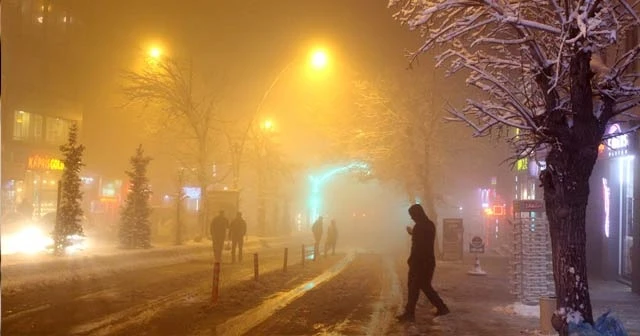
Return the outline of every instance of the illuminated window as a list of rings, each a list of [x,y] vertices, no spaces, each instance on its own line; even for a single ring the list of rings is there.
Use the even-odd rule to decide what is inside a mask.
[[[15,111],[14,116],[13,139],[23,141],[38,141],[42,140],[43,124],[43,117],[39,115],[22,111]]]
[[[15,111],[14,117],[13,140],[27,140],[29,136],[29,131],[31,118],[31,114],[23,111]]]

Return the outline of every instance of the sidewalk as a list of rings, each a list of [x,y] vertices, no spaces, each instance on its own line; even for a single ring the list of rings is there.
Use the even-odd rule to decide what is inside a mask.
[[[471,276],[466,273],[472,268],[473,260],[472,256],[465,256],[465,262],[438,262],[433,286],[441,295],[452,311],[450,315],[433,319],[430,312],[430,306],[422,295],[416,313],[416,323],[407,325],[395,324],[390,335],[445,335],[468,336],[528,336],[539,335],[539,306],[527,306],[516,304],[516,298],[509,293],[508,258],[494,255],[481,256],[482,267],[488,274],[484,276]],[[640,296],[633,294],[628,287],[616,282],[600,282],[593,280],[591,284],[591,295],[595,319],[610,308],[615,316],[621,319],[629,335],[640,336]],[[400,275],[404,292],[404,301],[406,298],[406,266],[402,266]]]

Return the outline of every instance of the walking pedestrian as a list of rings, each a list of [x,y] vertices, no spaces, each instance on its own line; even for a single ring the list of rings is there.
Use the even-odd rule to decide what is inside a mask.
[[[221,210],[218,215],[212,221],[210,225],[210,230],[212,238],[212,244],[215,262],[221,262],[223,249],[224,244],[226,236],[226,232],[229,224],[228,219],[226,218],[223,210]]]
[[[243,247],[244,237],[246,233],[247,226],[245,221],[242,216],[242,212],[238,212],[236,216],[230,225],[229,230],[229,234],[231,242],[231,246],[232,262],[235,263],[236,259],[236,247],[238,250],[238,261],[242,263],[243,251]]]
[[[337,229],[336,222],[335,220],[332,220],[328,228],[327,233],[327,238],[325,243],[325,247],[324,251],[326,257],[327,253],[330,248],[332,252],[332,255],[335,255],[335,248],[337,243],[338,233]]]
[[[323,218],[321,215],[314,223],[312,226],[312,230],[314,237],[314,255],[313,259],[316,260],[319,249],[320,243],[322,237],[323,231]]]
[[[415,321],[415,309],[421,289],[431,303],[437,310],[434,316],[440,316],[448,314],[450,312],[447,306],[432,286],[432,281],[436,264],[434,249],[436,230],[435,224],[428,218],[422,207],[418,204],[414,204],[409,209],[409,213],[415,224],[414,228],[407,227],[407,231],[412,237],[411,251],[408,261],[409,268],[408,279],[408,297],[404,313],[396,317],[400,322],[411,322]]]

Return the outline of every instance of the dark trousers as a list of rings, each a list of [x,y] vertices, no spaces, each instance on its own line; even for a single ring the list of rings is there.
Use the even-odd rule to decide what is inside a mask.
[[[222,253],[224,245],[224,241],[215,241],[215,240],[212,242],[214,257],[215,262],[221,262],[222,260]]]
[[[325,241],[324,252],[325,256],[327,255],[329,250],[331,249],[332,253],[332,255],[335,255],[335,251],[336,243],[335,241],[327,241],[326,243]]]
[[[313,260],[315,261],[320,253],[320,237],[315,237],[315,240],[313,254]]]
[[[238,250],[238,258],[239,262],[242,262],[243,250],[243,238],[238,238],[236,239],[232,239],[231,251],[232,257],[232,262],[236,262],[236,247]]]
[[[409,267],[408,282],[408,298],[404,313],[414,314],[416,305],[419,297],[420,289],[425,294],[433,306],[434,306],[438,309],[442,309],[446,307],[443,301],[439,295],[434,289],[431,284],[433,277],[435,268],[435,265],[415,265]]]

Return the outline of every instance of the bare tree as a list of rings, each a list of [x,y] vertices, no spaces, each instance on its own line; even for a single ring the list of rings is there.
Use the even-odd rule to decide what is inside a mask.
[[[159,110],[163,113],[153,113],[145,114],[145,118],[151,119],[157,133],[162,132],[161,138],[170,142],[169,146],[183,168],[191,168],[195,173],[203,201],[198,214],[198,221],[203,237],[207,235],[206,189],[215,180],[214,161],[221,145],[221,132],[216,132],[217,122],[216,114],[218,110],[221,84],[195,86],[192,62],[182,62],[166,56],[159,59],[150,59],[146,67],[140,71],[129,71],[124,74],[124,92],[128,103],[139,103],[153,112]]]
[[[419,74],[400,79],[396,77],[391,80],[358,81],[354,83],[356,109],[341,118],[334,128],[335,151],[353,159],[368,162],[375,172],[371,177],[392,181],[404,189],[410,202],[414,202],[420,197],[430,218],[437,222],[438,214],[436,208],[437,201],[443,197],[437,193],[437,176],[442,176],[442,166],[445,144],[448,139],[442,135],[450,130],[446,129],[443,121],[444,111],[440,107],[440,99],[435,99],[436,93],[428,82],[433,80],[429,77],[423,78]]]
[[[508,141],[514,146],[514,159],[526,157],[535,152],[546,152],[546,169],[540,174],[550,227],[557,306],[554,326],[563,335],[567,335],[567,319],[572,316],[593,324],[586,270],[585,234],[585,214],[589,191],[589,179],[598,154],[598,147],[603,140],[606,125],[614,120],[638,120],[632,109],[640,104],[640,88],[634,84],[638,76],[633,65],[640,53],[637,41],[628,42],[627,37],[639,27],[638,4],[623,0],[596,1],[559,1],[555,0],[509,1],[482,1],[450,0],[428,1],[391,0],[390,5],[399,6],[395,17],[403,23],[421,31],[425,39],[423,45],[410,56],[412,62],[422,53],[442,47],[437,59],[439,65],[446,65],[450,73],[467,72],[467,83],[481,90],[487,98],[482,100],[469,99],[463,109],[450,108],[452,119],[465,122],[473,128],[476,136],[484,136],[497,129],[519,129]],[[596,62],[598,55],[612,56],[607,65]]]

